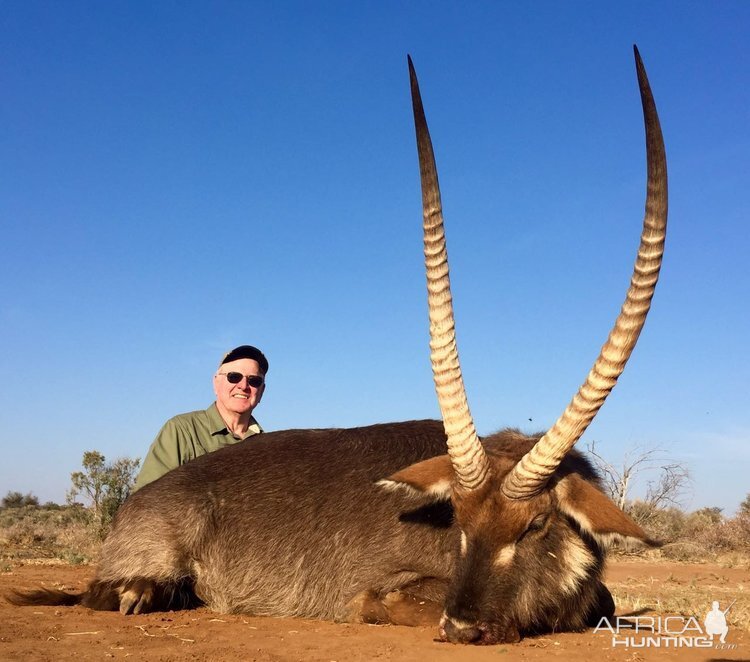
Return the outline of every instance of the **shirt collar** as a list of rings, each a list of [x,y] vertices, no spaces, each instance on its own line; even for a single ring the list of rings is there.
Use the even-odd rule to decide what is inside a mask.
[[[207,408],[206,412],[208,418],[211,437],[220,434],[231,434],[226,425],[219,412],[215,402]],[[248,431],[248,436],[253,433],[262,432],[262,429],[255,419],[251,415]]]

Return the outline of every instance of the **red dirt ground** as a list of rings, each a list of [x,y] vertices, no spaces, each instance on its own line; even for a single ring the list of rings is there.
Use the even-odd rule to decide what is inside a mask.
[[[216,614],[204,609],[124,617],[114,612],[96,612],[80,607],[15,607],[0,599],[0,660],[99,660],[127,658],[164,661],[181,660],[305,661],[338,662],[379,660],[436,661],[558,660],[582,662],[591,660],[640,661],[750,660],[750,633],[732,626],[726,641],[731,648],[720,649],[668,648],[612,648],[611,634],[590,632],[527,638],[518,644],[482,647],[458,646],[435,641],[437,628],[353,625],[295,619],[282,619]],[[722,586],[738,599],[747,602],[750,579],[747,571],[714,566],[632,562],[612,562],[606,581],[613,586],[628,586],[643,580],[644,585],[674,584],[689,588],[710,581],[713,586]],[[47,565],[20,565],[0,575],[0,595],[10,588],[57,587],[78,591],[83,589],[94,568],[87,566]]]

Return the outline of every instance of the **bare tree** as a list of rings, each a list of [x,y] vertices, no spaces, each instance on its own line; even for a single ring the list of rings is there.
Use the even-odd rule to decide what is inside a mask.
[[[630,510],[629,505],[632,500],[631,496],[634,480],[637,476],[657,476],[648,481],[645,496],[640,500],[647,510],[653,511],[670,505],[678,506],[690,481],[689,471],[685,466],[669,458],[665,450],[659,447],[651,449],[636,448],[626,453],[619,465],[612,464],[596,451],[596,442],[592,441],[586,446],[602,476],[605,489],[613,501],[623,510]]]
[[[686,467],[676,462],[669,462],[660,466],[658,479],[654,481],[649,481],[645,499],[646,503],[656,510],[670,506],[679,506],[685,491],[690,481],[690,474]]]

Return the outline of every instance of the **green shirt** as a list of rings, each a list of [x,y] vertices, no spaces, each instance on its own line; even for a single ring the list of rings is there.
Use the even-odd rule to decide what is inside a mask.
[[[150,447],[135,483],[134,491],[155,480],[169,471],[198,457],[243,440],[234,436],[228,429],[214,402],[208,409],[181,414],[167,421]],[[251,416],[250,425],[243,439],[262,432],[260,425]]]

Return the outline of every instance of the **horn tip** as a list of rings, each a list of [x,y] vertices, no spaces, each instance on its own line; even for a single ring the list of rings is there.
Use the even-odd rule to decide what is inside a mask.
[[[410,80],[415,84],[417,79],[415,68],[410,54],[407,54],[408,67],[409,71]]]
[[[633,47],[635,62],[639,78],[645,78],[645,67],[637,45],[634,44]]]

